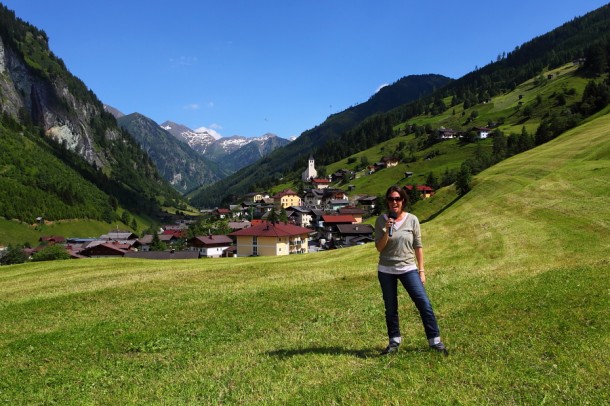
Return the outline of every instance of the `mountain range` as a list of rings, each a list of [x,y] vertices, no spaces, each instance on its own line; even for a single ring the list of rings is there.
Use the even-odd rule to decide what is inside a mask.
[[[183,125],[175,123],[171,121],[166,121],[160,126],[176,138],[185,142],[194,150],[207,159],[218,164],[223,171],[231,173],[251,164],[268,155],[275,149],[288,145],[291,142],[274,134],[268,133],[258,137],[247,137],[236,135],[228,137],[219,137],[215,134],[211,134],[208,130],[193,130]]]

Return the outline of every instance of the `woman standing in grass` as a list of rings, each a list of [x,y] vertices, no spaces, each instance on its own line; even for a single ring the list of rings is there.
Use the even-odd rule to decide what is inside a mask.
[[[406,212],[407,195],[404,189],[395,185],[388,189],[385,196],[389,213],[380,215],[377,219],[375,225],[375,244],[379,253],[378,276],[385,306],[385,314],[389,343],[381,354],[396,353],[401,342],[401,335],[399,325],[397,286],[399,279],[419,311],[430,348],[448,356],[448,352],[440,338],[440,332],[436,318],[424,287],[426,280],[424,266],[423,248],[418,217]]]

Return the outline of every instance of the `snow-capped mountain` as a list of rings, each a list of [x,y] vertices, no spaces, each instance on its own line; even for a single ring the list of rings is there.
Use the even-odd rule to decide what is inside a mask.
[[[175,137],[185,142],[193,149],[208,159],[217,163],[224,168],[232,172],[250,164],[267,155],[276,148],[281,147],[291,142],[274,134],[267,133],[262,136],[249,138],[237,135],[226,137],[221,137],[218,133],[213,130],[202,127],[196,130],[193,130],[183,125],[175,123],[171,121],[166,121],[160,125],[163,129],[167,131]]]
[[[221,137],[214,131],[203,128],[197,130],[193,130],[183,125],[175,123],[171,121],[166,121],[159,126],[183,142],[185,142],[193,149],[202,155],[206,155],[209,146]]]

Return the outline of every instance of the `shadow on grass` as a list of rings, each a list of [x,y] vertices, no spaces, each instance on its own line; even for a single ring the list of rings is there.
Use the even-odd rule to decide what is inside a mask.
[[[365,359],[382,356],[388,356],[381,353],[382,348],[348,349],[334,346],[336,347],[316,347],[293,349],[281,349],[267,352],[267,355],[284,359],[295,356],[312,354],[319,355],[347,355]],[[421,348],[411,347],[404,347],[402,345],[399,352],[420,352]]]
[[[457,197],[452,200],[452,201],[435,213],[430,216],[424,220],[421,221],[422,224],[426,222],[430,221],[437,217],[457,202],[461,197],[462,196],[457,196]]]

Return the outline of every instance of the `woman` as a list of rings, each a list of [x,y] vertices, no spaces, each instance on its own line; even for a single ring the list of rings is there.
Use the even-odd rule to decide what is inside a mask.
[[[401,335],[399,325],[397,286],[399,279],[419,311],[430,348],[448,356],[448,352],[440,338],[440,333],[436,318],[424,287],[426,280],[424,266],[423,249],[418,218],[412,214],[406,212],[407,195],[404,189],[395,185],[389,188],[385,194],[389,213],[378,217],[375,224],[375,244],[379,253],[378,276],[385,306],[385,313],[389,344],[381,354],[396,353],[401,342]]]

